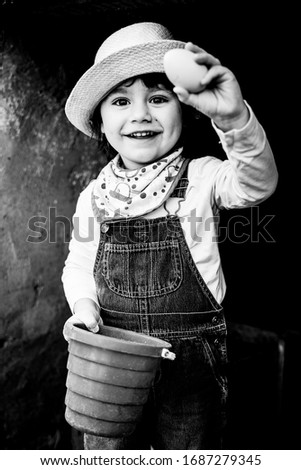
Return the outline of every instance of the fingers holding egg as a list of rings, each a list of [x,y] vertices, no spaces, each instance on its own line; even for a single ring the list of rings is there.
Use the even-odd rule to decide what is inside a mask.
[[[237,110],[241,113],[242,106],[244,106],[242,95],[238,82],[231,70],[223,66],[217,58],[191,43],[186,43],[184,49],[180,48],[172,49],[166,52],[163,60],[164,70],[170,82],[174,84],[173,90],[180,102],[194,108],[198,111],[216,122],[223,121],[225,115],[233,115]]]
[[[206,65],[207,67],[209,66],[216,65],[220,65],[220,61],[216,57],[211,54],[210,54],[205,50],[196,45],[191,42],[187,42],[185,46],[185,50],[188,50],[194,53],[194,60],[198,63]]]
[[[194,53],[202,52],[206,52],[206,51],[198,46],[191,42],[187,42],[185,45],[185,50],[189,50]]]

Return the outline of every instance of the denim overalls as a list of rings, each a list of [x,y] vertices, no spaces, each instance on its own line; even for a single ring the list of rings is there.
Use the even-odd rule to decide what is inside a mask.
[[[143,418],[132,436],[116,439],[85,435],[85,449],[149,449],[151,445],[155,449],[221,449],[221,442],[227,386],[223,368],[227,360],[226,343],[226,327],[222,306],[215,300],[198,271],[188,248],[178,215],[169,215],[154,219],[138,218],[104,221],[100,228],[101,235],[94,270],[94,275],[104,324],[139,332],[166,340],[172,344],[172,351],[177,355],[174,361],[162,360],[160,372],[153,385]],[[184,197],[188,181],[185,172],[171,196]]]

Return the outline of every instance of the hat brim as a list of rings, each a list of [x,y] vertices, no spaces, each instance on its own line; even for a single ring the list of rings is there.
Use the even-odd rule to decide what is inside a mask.
[[[90,67],[78,81],[68,97],[65,108],[66,114],[69,120],[74,126],[87,135],[92,137],[89,121],[98,103],[114,88],[123,81],[134,76],[150,73],[164,73],[163,59],[166,52],[171,49],[185,47],[185,43],[180,41],[172,40],[162,40],[154,42],[141,44],[124,49],[111,55]]]

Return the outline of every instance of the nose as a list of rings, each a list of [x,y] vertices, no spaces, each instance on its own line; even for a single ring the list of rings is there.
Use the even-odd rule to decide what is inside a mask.
[[[143,100],[140,100],[135,102],[132,106],[132,110],[131,119],[132,122],[151,122],[152,118],[147,102]]]

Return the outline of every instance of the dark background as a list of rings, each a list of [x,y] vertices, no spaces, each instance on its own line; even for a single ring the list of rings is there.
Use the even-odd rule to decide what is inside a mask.
[[[71,448],[75,438],[63,419],[67,347],[61,336],[61,328],[69,314],[60,283],[61,270],[67,253],[68,229],[63,230],[58,220],[50,222],[57,236],[56,243],[26,245],[27,221],[33,215],[47,215],[48,207],[55,205],[58,215],[72,216],[79,191],[97,174],[104,162],[94,143],[71,127],[63,114],[64,103],[76,80],[92,65],[96,51],[103,40],[116,29],[138,21],[155,21],[166,25],[178,39],[194,42],[215,55],[236,74],[244,95],[264,127],[275,155],[280,177],[276,192],[257,209],[221,213],[221,226],[230,228],[228,239],[219,244],[228,288],[224,306],[229,325],[229,420],[224,447],[235,449],[300,449],[300,435],[294,431],[301,417],[297,384],[300,359],[300,310],[298,306],[297,263],[298,235],[298,206],[295,189],[298,165],[293,127],[294,115],[292,111],[298,82],[295,55],[292,50],[295,12],[280,4],[267,10],[259,3],[221,5],[193,0],[139,1],[18,1],[2,2],[4,68],[3,98],[6,118],[2,133],[4,174],[1,187],[3,230],[2,249],[3,310],[0,316],[0,338],[2,413],[1,448]],[[208,134],[202,145],[204,153],[225,157],[210,124],[206,123]],[[235,215],[251,222],[245,226],[246,240],[239,244],[232,222]],[[258,234],[256,217],[268,224]],[[238,225],[236,234],[242,235],[242,225]],[[265,228],[270,236],[268,242]]]

